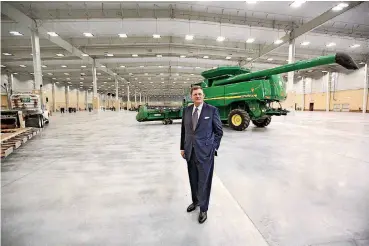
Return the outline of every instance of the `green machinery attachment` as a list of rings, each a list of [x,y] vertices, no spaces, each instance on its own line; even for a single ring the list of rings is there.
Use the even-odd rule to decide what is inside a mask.
[[[244,130],[249,126],[250,120],[256,127],[264,127],[270,124],[271,120],[271,116],[287,115],[288,111],[281,107],[277,108],[273,108],[273,103],[279,104],[287,98],[285,82],[281,74],[293,71],[301,70],[328,64],[338,64],[347,69],[354,70],[359,68],[348,54],[342,53],[319,57],[309,60],[300,61],[293,63],[269,69],[252,72],[248,69],[235,66],[231,67],[220,67],[205,71],[201,75],[205,78],[202,82],[191,85],[197,85],[201,86],[205,95],[205,102],[218,108],[222,122],[229,125],[232,129],[240,131]],[[147,106],[141,106],[136,117],[138,122],[157,120],[162,120],[164,124],[172,123],[172,119],[178,119],[182,117],[183,108],[173,109],[148,109]],[[183,103],[183,107],[192,103],[187,95]]]
[[[149,106],[145,104],[146,105],[140,105],[138,109],[138,112],[136,116],[136,120],[139,122],[150,121],[162,121],[164,125],[171,124],[172,124],[174,119],[181,119],[182,117],[183,107],[175,107],[153,106]]]

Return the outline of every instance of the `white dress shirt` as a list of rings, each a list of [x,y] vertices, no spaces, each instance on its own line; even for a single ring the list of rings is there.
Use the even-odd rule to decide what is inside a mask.
[[[201,103],[198,107],[198,119],[199,119],[203,105],[203,103]],[[192,116],[194,114],[196,106],[195,105],[194,103],[193,111],[192,112]]]

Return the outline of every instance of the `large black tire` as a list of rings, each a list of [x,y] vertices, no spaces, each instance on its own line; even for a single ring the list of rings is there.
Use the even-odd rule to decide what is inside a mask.
[[[248,114],[245,110],[239,109],[235,109],[231,111],[228,116],[228,123],[231,128],[238,131],[242,131],[246,129],[249,125],[250,121],[250,118]]]
[[[258,127],[265,127],[269,125],[271,121],[271,116],[267,116],[267,117],[262,119],[256,120],[254,120],[252,121],[255,126]]]

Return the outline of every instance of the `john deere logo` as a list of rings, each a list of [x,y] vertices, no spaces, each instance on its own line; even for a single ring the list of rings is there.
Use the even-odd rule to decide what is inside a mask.
[[[251,91],[254,92],[254,88],[251,88]]]

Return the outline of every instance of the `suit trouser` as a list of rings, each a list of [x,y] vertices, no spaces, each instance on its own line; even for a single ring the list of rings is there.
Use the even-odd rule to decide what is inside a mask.
[[[212,181],[213,172],[214,166],[213,162],[209,170],[205,170],[203,165],[199,162],[196,156],[194,149],[192,149],[190,160],[187,164],[188,164],[188,171],[190,184],[191,188],[192,202],[196,204],[198,203],[201,211],[207,211],[208,209],[210,197]]]

